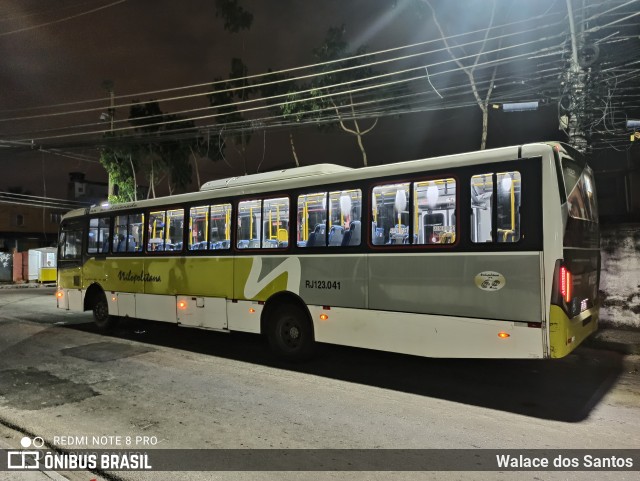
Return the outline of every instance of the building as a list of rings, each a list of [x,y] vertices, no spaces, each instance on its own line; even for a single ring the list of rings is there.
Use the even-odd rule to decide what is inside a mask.
[[[89,181],[85,179],[85,174],[81,172],[70,172],[69,175],[67,198],[72,201],[82,202],[90,205],[99,204],[107,200],[108,196],[108,184],[103,182]]]
[[[62,215],[70,209],[58,207],[44,207],[15,203],[10,203],[0,200],[0,252],[21,252],[33,248],[53,246],[57,241],[57,233]]]
[[[0,252],[23,252],[34,248],[55,246],[61,218],[69,210],[102,202],[107,198],[107,183],[86,181],[84,173],[73,172],[69,174],[68,193],[68,200],[38,197],[26,194],[5,192],[0,192]]]

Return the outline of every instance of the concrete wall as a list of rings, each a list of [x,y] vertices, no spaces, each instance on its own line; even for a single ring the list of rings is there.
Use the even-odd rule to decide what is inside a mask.
[[[603,225],[601,233],[602,270],[600,284],[601,295],[603,299],[603,308],[601,312],[602,324],[623,327],[640,328],[640,224],[634,222],[633,224]]]
[[[13,275],[13,254],[0,252],[0,282],[11,282]]]

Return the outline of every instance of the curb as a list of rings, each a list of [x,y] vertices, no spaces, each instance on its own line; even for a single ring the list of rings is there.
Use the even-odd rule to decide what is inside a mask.
[[[640,355],[640,331],[614,328],[605,328],[599,330],[584,341],[584,346],[600,349],[609,350],[626,355]]]
[[[0,284],[0,290],[5,289],[28,289],[37,288],[56,287],[56,283],[24,283],[20,284]]]
[[[599,339],[589,339],[584,342],[585,347],[614,351],[626,355],[640,355],[640,345],[636,344],[630,344],[616,341]]]

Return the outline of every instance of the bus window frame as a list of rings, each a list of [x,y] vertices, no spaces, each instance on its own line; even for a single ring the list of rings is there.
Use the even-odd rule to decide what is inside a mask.
[[[466,252],[490,252],[543,251],[543,245],[542,232],[544,220],[544,213],[542,209],[542,156],[532,156],[534,157],[519,158],[505,161],[480,164],[461,168],[460,176],[466,187],[461,190],[461,203],[460,217],[466,221],[461,224],[464,236],[460,238],[460,250]],[[472,213],[470,192],[471,178],[475,175],[519,171],[521,178],[520,229],[520,236],[518,242],[488,242],[472,243],[471,238],[471,217]],[[492,230],[497,229],[497,209],[493,209]],[[562,208],[559,204],[558,209]]]
[[[233,233],[234,209],[232,199],[225,198],[224,200],[218,199],[211,199],[206,203],[208,221],[209,223],[207,231],[207,248],[202,250],[205,252],[215,252],[217,256],[220,253],[231,253],[231,241]],[[220,206],[223,205],[229,205],[231,209],[229,231],[229,247],[224,249],[213,249],[211,246],[211,207],[216,206]],[[203,205],[196,205],[195,207],[201,206]]]
[[[89,257],[105,257],[111,254],[113,239],[113,225],[114,217],[111,213],[103,212],[104,213],[91,214],[86,216],[86,228],[85,239],[82,241],[86,244],[83,248],[83,254]],[[89,244],[89,235],[91,228],[90,222],[94,219],[105,219],[103,218],[109,219],[109,228],[107,250],[105,251],[92,253],[88,252]],[[99,230],[99,223],[98,228]]]
[[[329,200],[331,192],[360,189],[361,195],[361,214],[360,218],[361,226],[361,241],[359,245],[343,246],[333,246],[329,247],[328,242],[329,230],[326,228],[326,239],[327,245],[323,246],[299,247],[297,242],[289,243],[289,247],[293,247],[296,254],[319,254],[360,253],[366,252],[367,248],[367,244],[364,240],[364,236],[370,236],[371,225],[365,226],[365,216],[367,216],[370,225],[371,216],[366,214],[368,208],[369,204],[369,200],[366,194],[370,179],[362,179],[350,182],[346,182],[342,181],[338,183],[322,184],[302,188],[291,191],[290,196],[295,199],[295,204],[294,208],[290,208],[291,213],[295,210],[294,222],[297,230],[297,201],[300,196],[321,193],[327,193],[327,214],[329,211]],[[290,230],[290,240],[291,238],[291,228]]]
[[[291,238],[292,215],[294,208],[292,208],[292,199],[294,194],[288,191],[273,191],[268,193],[246,194],[241,196],[237,196],[231,200],[232,212],[231,235],[230,234],[231,249],[227,249],[226,252],[230,252],[236,255],[248,254],[253,255],[259,252],[278,255],[291,252],[292,245]],[[239,205],[241,202],[254,201],[260,201],[261,217],[264,207],[264,200],[276,199],[277,198],[287,198],[289,204],[288,227],[288,239],[286,247],[266,248],[262,247],[262,238],[260,238],[260,247],[254,248],[255,247],[238,248],[238,217],[240,212]]]
[[[147,209],[129,209],[110,212],[109,215],[111,218],[111,239],[108,255],[120,257],[123,256],[142,256],[146,255],[146,251],[144,247],[146,244],[146,234],[145,230],[147,225],[148,217],[148,213]],[[129,215],[142,214],[144,219],[142,229],[143,229],[142,236],[143,249],[136,251],[115,251],[113,248],[113,240],[115,233],[115,219],[120,216],[126,217],[127,221],[127,235],[131,235],[128,233],[129,219]]]
[[[172,250],[168,251],[164,250],[152,251],[148,249],[149,245],[149,241],[148,237],[149,233],[149,225],[151,212],[155,212],[164,211],[165,224],[167,224],[167,211],[178,210],[182,210],[184,223],[186,217],[185,213],[189,207],[184,204],[172,204],[162,206],[150,207],[142,211],[144,215],[143,245],[143,249],[138,252],[134,252],[134,254],[138,254],[156,256],[169,256],[173,255],[182,256],[187,252],[185,249],[185,234],[187,230],[183,226],[182,233],[182,246],[181,250],[177,251]],[[165,241],[163,247],[166,243],[166,233],[165,236]]]
[[[62,264],[67,267],[78,266],[82,265],[87,254],[85,252],[87,243],[88,229],[88,218],[73,219],[66,221],[62,221],[58,233],[58,246],[56,250],[56,255],[58,259],[58,265]],[[80,231],[81,246],[77,256],[73,258],[64,258],[60,255],[62,244],[60,244],[61,236],[63,232],[74,232],[76,231]]]
[[[414,232],[413,217],[414,211],[413,200],[415,193],[415,184],[419,183],[439,180],[454,179],[456,187],[455,202],[455,212],[456,216],[455,225],[456,230],[455,235],[455,242],[448,244],[372,244],[372,235],[373,215],[371,207],[367,210],[368,214],[367,230],[369,231],[367,237],[367,247],[373,251],[396,252],[403,252],[421,250],[427,251],[436,250],[451,250],[456,249],[460,242],[460,181],[459,176],[448,170],[445,171],[438,171],[428,172],[429,175],[425,176],[426,172],[418,173],[418,175],[410,176],[405,175],[372,179],[369,183],[367,199],[369,206],[373,205],[372,204],[373,189],[383,185],[409,183],[409,239],[413,239]]]
[[[185,212],[185,220],[190,220],[190,213],[192,208],[203,207],[207,207],[207,218],[211,216],[211,206],[215,205],[230,204],[232,211],[230,229],[230,243],[233,244],[234,229],[235,225],[234,220],[234,213],[236,208],[234,203],[237,197],[232,197],[227,196],[223,197],[218,197],[202,199],[197,201],[191,201],[182,205]],[[226,249],[212,249],[210,245],[210,232],[206,232],[206,239],[207,245],[206,249],[191,250],[187,248],[189,235],[189,230],[188,226],[182,230],[184,235],[183,244],[183,251],[178,251],[181,256],[210,256],[214,252],[216,256],[233,255],[232,245]]]
[[[194,255],[206,253],[209,249],[210,243],[209,236],[209,232],[205,230],[205,241],[199,241],[202,242],[206,242],[207,248],[205,249],[190,249],[189,234],[190,228],[187,228],[186,230],[184,249],[182,253],[184,255]],[[185,213],[186,214],[189,226],[192,226],[191,209],[196,208],[206,208],[205,218],[210,218],[211,207],[212,203],[207,200],[203,202],[192,203],[184,205]]]

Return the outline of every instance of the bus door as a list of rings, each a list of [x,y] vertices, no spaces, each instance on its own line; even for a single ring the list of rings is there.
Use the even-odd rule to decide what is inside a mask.
[[[57,278],[58,288],[64,290],[65,295],[59,298],[58,302],[64,304],[58,306],[70,310],[83,310],[82,293],[83,284],[82,271],[83,259],[82,261],[83,243],[85,236],[85,231],[84,222],[74,221],[64,222],[61,224],[58,246],[58,257],[57,261],[58,273]]]
[[[89,220],[86,252],[88,256],[83,269],[84,283],[87,286],[93,282],[98,282],[103,283],[106,279],[105,266],[106,256],[108,253],[111,240],[110,233],[110,217],[96,217]]]

